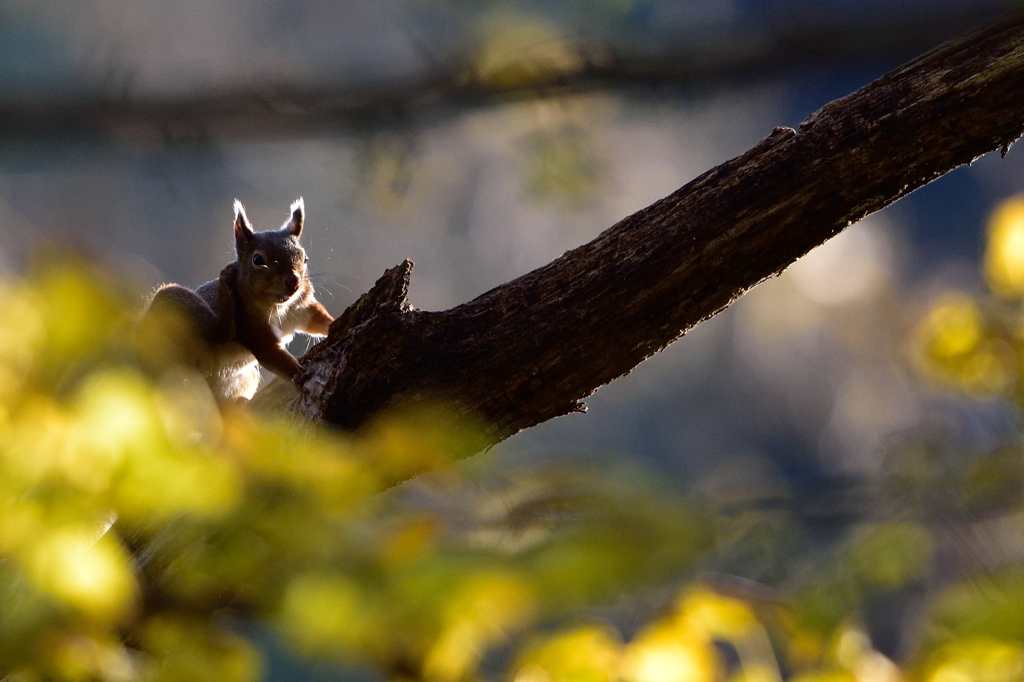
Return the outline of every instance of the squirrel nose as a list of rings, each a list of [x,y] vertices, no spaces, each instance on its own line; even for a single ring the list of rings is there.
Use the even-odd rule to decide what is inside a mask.
[[[285,284],[288,290],[293,293],[298,289],[299,285],[299,278],[297,274],[292,273],[285,279]]]

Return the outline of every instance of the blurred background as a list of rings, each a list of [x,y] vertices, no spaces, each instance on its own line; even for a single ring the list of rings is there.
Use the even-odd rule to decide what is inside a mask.
[[[320,299],[337,316],[388,268],[408,257],[416,263],[410,300],[419,309],[443,310],[536,268],[752,145],[778,125],[789,125],[946,39],[1018,6],[1006,0],[625,0],[347,0],[211,0],[180,2],[81,0],[75,3],[0,1],[0,266],[16,274],[42,244],[74,245],[138,285],[138,305],[159,282],[202,284],[233,258],[231,200],[240,198],[258,230],[279,227],[292,200],[303,195],[308,217],[303,238]],[[587,401],[589,413],[560,418],[515,436],[485,456],[490,476],[509,480],[534,466],[582,467],[624,462],[701,496],[728,520],[734,542],[701,566],[708,573],[775,587],[806,571],[865,521],[913,516],[931,529],[937,560],[927,579],[941,585],[1018,561],[1023,551],[1017,507],[977,516],[977,510],[1015,496],[1020,475],[1020,414],[1006,382],[1015,371],[1001,355],[966,378],[923,370],[921,321],[949,289],[975,301],[986,297],[981,265],[989,216],[1024,187],[1024,157],[1016,147],[1005,157],[986,155],[856,225]],[[924,588],[916,584],[868,604],[864,617],[876,648],[898,661]],[[292,680],[323,675],[267,643],[273,677]],[[426,485],[408,504],[453,506]],[[960,485],[978,475],[968,503]]]

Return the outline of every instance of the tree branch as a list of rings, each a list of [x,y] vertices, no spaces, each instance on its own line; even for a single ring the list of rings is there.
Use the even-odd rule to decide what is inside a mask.
[[[619,222],[589,243],[470,302],[443,312],[414,311],[405,300],[412,266],[409,260],[385,273],[375,286],[333,324],[327,339],[304,357],[303,388],[293,409],[307,417],[353,429],[396,401],[441,397],[485,419],[493,442],[546,420],[583,409],[581,400],[605,383],[623,375],[701,321],[720,311],[753,285],[779,273],[793,261],[859,219],[989,150],[1006,148],[1024,132],[1024,16],[1016,14],[943,45],[809,116],[797,130],[778,128],[748,152],[705,173],[667,197]]]

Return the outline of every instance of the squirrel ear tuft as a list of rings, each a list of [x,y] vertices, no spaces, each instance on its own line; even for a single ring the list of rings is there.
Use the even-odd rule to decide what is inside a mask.
[[[301,234],[304,223],[304,202],[301,196],[290,206],[291,216],[284,228],[291,236],[298,238]]]
[[[236,240],[236,244],[240,245],[245,241],[251,238],[254,233],[251,225],[246,215],[245,210],[241,202],[237,198],[234,202],[235,219],[234,224],[234,232]]]

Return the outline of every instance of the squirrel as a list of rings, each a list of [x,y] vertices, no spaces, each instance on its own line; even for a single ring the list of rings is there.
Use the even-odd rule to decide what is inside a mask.
[[[324,337],[333,318],[316,299],[307,271],[308,258],[299,241],[304,222],[304,201],[300,198],[291,205],[291,216],[281,229],[261,232],[254,231],[240,202],[236,198],[234,228],[236,260],[223,268],[218,279],[207,282],[194,290],[172,283],[159,286],[139,324],[138,348],[143,359],[165,366],[169,363],[189,366],[203,373],[218,402],[245,402],[252,398],[259,383],[259,364],[284,380],[295,381],[301,373],[301,366],[285,347],[297,330],[316,337]]]

